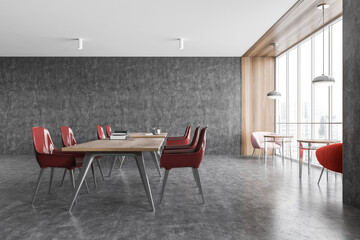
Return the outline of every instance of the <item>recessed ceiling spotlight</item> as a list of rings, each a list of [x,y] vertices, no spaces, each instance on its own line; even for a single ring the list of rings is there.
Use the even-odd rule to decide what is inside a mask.
[[[76,39],[78,40],[78,50],[82,50],[83,48],[83,39],[81,38]]]
[[[184,39],[182,38],[177,39],[179,40],[179,49],[182,50],[184,49]]]

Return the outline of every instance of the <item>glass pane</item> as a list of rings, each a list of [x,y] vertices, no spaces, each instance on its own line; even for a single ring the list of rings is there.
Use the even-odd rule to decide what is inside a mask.
[[[280,122],[280,123],[284,123],[287,121],[286,116],[286,100],[287,96],[286,87],[286,54],[282,56],[277,58],[277,70],[278,68],[277,74],[278,84],[277,88],[279,92],[283,95],[277,100],[278,104],[278,118]]]
[[[287,135],[287,124],[279,124],[279,130],[278,134],[283,135]]]
[[[288,122],[293,123],[297,122],[297,48],[296,48],[292,50],[291,50],[288,55],[289,59],[289,74],[288,72],[289,78],[289,83],[288,81],[289,87],[289,117]]]
[[[343,58],[342,48],[343,44],[342,39],[342,20],[333,25],[332,30],[332,75],[335,79],[335,83],[332,87],[333,94],[332,97],[332,121],[335,122],[342,122],[342,94],[343,90],[342,88],[343,82],[342,78],[343,74],[342,64]],[[338,139],[341,140],[341,138]]]
[[[342,124],[332,124],[332,137],[330,138],[342,141]]]
[[[301,87],[300,92],[301,92],[300,101],[301,122],[311,122],[311,80],[312,82],[311,75],[311,41],[310,39],[305,42],[301,44],[300,49],[300,83]]]
[[[300,128],[301,137],[298,138],[302,139],[311,139],[311,125],[309,124],[301,124],[300,126],[301,130]],[[303,154],[304,161],[308,161],[308,158],[307,151],[304,151],[304,156]]]
[[[297,136],[297,124],[289,124],[288,127],[289,131],[289,135],[293,136],[292,142],[290,143],[285,143],[287,144],[283,147],[287,147],[285,149],[286,156],[293,159],[298,159],[297,153],[298,151],[297,140],[296,142]],[[290,151],[291,149],[291,154],[290,155]],[[290,147],[291,144],[291,148]]]
[[[329,134],[329,124],[325,122],[318,124],[314,124],[314,135],[315,139],[328,139],[329,137],[328,132]]]

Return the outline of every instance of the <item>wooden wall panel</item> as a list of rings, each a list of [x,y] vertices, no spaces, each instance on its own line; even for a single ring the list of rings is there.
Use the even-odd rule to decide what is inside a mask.
[[[322,28],[322,10],[317,9],[317,5],[325,1],[330,7],[325,10],[325,24],[329,23],[342,15],[342,0],[328,0],[324,1],[316,0],[300,0],[281,18],[242,56],[245,57],[271,57],[280,55],[285,51],[303,40],[315,32]],[[273,48],[270,44],[274,42],[279,43],[275,53]]]
[[[274,131],[275,123],[275,101],[267,98],[266,94],[274,89],[274,57],[241,57],[242,75],[242,124],[241,155],[251,155],[253,149],[251,143],[251,133],[254,131]]]

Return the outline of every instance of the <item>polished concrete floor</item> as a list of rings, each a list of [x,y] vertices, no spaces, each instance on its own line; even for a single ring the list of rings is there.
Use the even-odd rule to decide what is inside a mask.
[[[50,170],[46,170],[35,204],[30,205],[38,174],[39,168],[33,156],[0,156],[0,239],[222,239],[360,239],[360,209],[342,205],[342,182],[340,174],[335,180],[335,175],[330,172],[328,182],[325,175],[319,187],[316,182],[321,170],[314,168],[310,176],[305,169],[302,181],[298,177],[298,163],[287,160],[283,163],[280,158],[274,160],[270,159],[265,163],[262,159],[236,156],[205,156],[199,171],[203,186],[206,204],[202,204],[190,169],[178,169],[170,171],[167,187],[162,206],[158,205],[161,186],[160,179],[149,155],[145,161],[156,206],[156,213],[151,212],[135,163],[131,158],[125,160],[122,170],[115,170],[110,178],[106,176],[105,181],[100,181],[100,174],[97,190],[93,185],[89,174],[88,179],[91,195],[82,189],[77,203],[70,214],[67,210],[72,192],[68,175],[62,188],[58,187],[62,173],[60,169],[55,172],[55,180],[52,194],[48,196],[48,189]],[[104,171],[108,172],[112,160],[103,158],[102,162]]]

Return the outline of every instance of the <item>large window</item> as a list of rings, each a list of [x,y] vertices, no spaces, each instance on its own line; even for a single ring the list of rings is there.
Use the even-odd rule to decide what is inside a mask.
[[[324,64],[324,74],[335,77],[335,84],[329,87],[317,86],[312,86],[312,79],[317,76],[323,74],[323,39],[322,30],[316,33],[293,48],[276,58],[276,63],[277,75],[276,79],[278,91],[282,94],[282,97],[276,101],[276,130],[279,134],[294,135],[294,140],[291,147],[291,154],[292,158],[298,158],[298,147],[296,139],[308,139],[312,138],[321,139],[333,139],[342,140],[342,32],[342,19],[338,19],[325,27]],[[285,156],[290,157],[290,147],[285,152]],[[305,161],[307,161],[307,154],[304,154]]]

